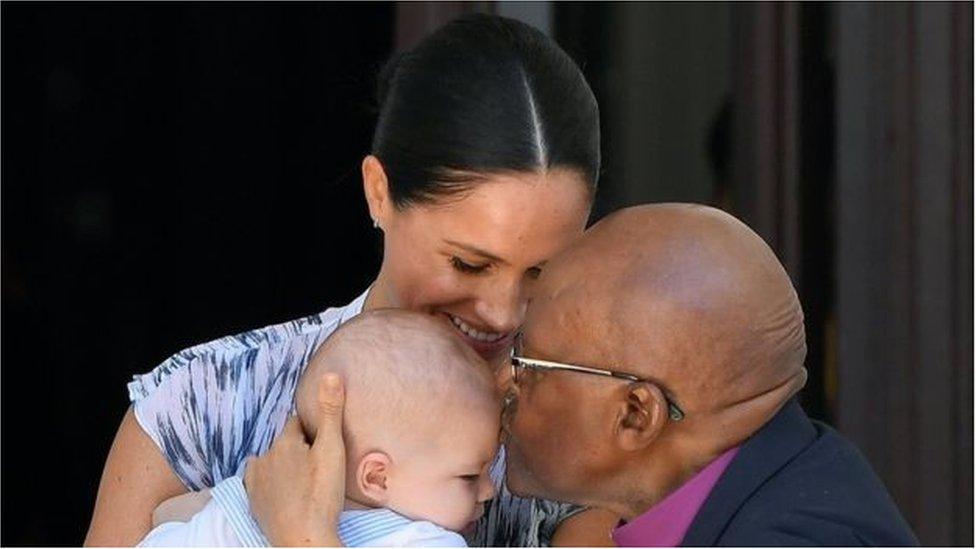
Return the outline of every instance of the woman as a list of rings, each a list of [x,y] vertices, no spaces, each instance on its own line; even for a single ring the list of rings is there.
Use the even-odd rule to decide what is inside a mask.
[[[599,130],[597,102],[577,66],[556,44],[531,27],[511,20],[483,15],[455,20],[386,66],[379,80],[380,113],[370,154],[362,162],[363,187],[373,225],[384,234],[383,264],[372,286],[352,303],[314,316],[221,339],[184,350],[129,385],[133,405],[122,421],[105,466],[86,544],[132,545],[149,530],[152,510],[164,500],[187,491],[202,489],[242,471],[247,456],[263,454],[286,424],[298,375],[317,346],[340,324],[364,310],[394,306],[431,313],[453,326],[458,337],[489,360],[504,358],[521,323],[532,282],[549,259],[583,231],[595,191],[599,167]],[[509,496],[498,500],[484,544],[546,544],[556,524],[571,512],[564,507],[542,502],[521,502]]]

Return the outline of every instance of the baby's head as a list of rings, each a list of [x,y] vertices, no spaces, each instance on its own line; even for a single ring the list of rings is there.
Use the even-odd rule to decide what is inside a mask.
[[[320,346],[303,374],[295,398],[304,431],[314,438],[317,388],[325,373],[339,373],[345,388],[344,430],[347,460],[346,494],[348,499],[372,507],[385,507],[415,520],[426,520],[458,532],[481,515],[484,501],[494,496],[487,470],[498,446],[500,410],[489,366],[442,322],[429,315],[390,309],[364,313],[339,328]]]

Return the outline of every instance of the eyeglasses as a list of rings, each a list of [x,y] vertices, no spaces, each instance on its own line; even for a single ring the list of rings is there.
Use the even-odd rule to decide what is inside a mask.
[[[536,371],[555,370],[568,371],[620,379],[632,382],[643,382],[652,383],[660,387],[660,385],[652,380],[643,378],[632,374],[617,371],[529,358],[519,356],[521,352],[521,334],[518,334],[510,357],[512,381],[518,386],[521,371],[528,369]],[[665,395],[665,400],[668,404],[669,418],[673,421],[679,421],[686,416],[681,408]]]

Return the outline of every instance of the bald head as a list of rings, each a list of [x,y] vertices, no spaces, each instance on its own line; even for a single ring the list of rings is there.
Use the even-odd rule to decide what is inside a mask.
[[[806,351],[802,309],[788,275],[766,243],[744,224],[724,212],[704,206],[685,204],[659,204],[628,208],[612,214],[588,230],[584,237],[547,267],[531,320],[538,319],[541,331],[564,334],[583,355],[578,360],[620,369],[659,381],[693,420],[737,409],[744,412],[730,436],[749,436],[806,382],[804,363]]]
[[[337,373],[343,381],[347,394],[344,415],[347,446],[351,456],[378,448],[392,454],[400,452],[408,455],[416,445],[429,445],[443,425],[430,419],[455,416],[470,412],[497,415],[493,381],[487,365],[474,351],[460,341],[445,324],[428,315],[401,310],[385,309],[361,314],[336,330],[318,349],[304,372],[296,393],[296,404],[304,429],[313,437],[316,430],[316,390],[326,373]]]

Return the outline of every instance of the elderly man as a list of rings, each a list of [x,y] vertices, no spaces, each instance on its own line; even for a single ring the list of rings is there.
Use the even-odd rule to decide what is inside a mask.
[[[514,493],[582,504],[606,510],[623,518],[608,536],[619,546],[725,545],[915,545],[917,540],[862,455],[832,429],[808,418],[793,397],[806,381],[803,313],[788,276],[768,246],[745,225],[723,212],[702,206],[671,204],[636,207],[615,213],[591,228],[581,241],[547,266],[528,312],[522,341],[517,345],[508,383],[513,398],[506,415],[508,486]]]

